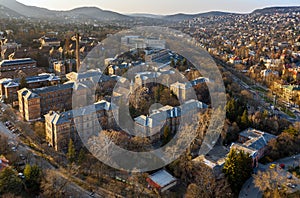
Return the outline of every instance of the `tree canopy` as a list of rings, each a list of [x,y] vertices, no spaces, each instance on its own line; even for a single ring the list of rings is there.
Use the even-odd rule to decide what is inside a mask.
[[[238,192],[244,183],[248,178],[250,178],[252,171],[252,158],[248,155],[250,154],[243,152],[245,151],[240,151],[233,149],[229,152],[229,153],[226,159],[223,171],[228,180],[231,185],[232,189],[234,192]]]
[[[15,195],[19,195],[22,189],[22,182],[20,178],[18,177],[17,172],[10,167],[5,167],[0,173],[0,195],[7,193],[12,193]]]

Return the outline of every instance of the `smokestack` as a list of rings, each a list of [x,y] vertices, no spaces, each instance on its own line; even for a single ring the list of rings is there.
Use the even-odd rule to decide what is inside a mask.
[[[80,66],[80,48],[79,44],[80,46],[79,41],[79,37],[80,37],[79,33],[76,33],[76,69],[77,71],[75,72],[79,72]]]

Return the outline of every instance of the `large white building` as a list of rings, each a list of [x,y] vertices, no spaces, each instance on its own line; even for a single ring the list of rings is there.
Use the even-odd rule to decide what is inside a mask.
[[[121,44],[127,46],[131,48],[139,48],[143,49],[148,47],[152,48],[165,49],[166,45],[166,41],[158,38],[144,38],[140,36],[130,35],[132,36],[125,36],[121,38]]]

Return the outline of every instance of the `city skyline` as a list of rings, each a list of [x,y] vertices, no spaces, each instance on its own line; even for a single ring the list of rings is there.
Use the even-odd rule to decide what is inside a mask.
[[[255,0],[251,2],[244,2],[242,3],[238,0],[228,0],[230,1],[215,0],[205,3],[195,0],[188,0],[184,1],[174,0],[168,0],[160,1],[156,0],[143,2],[139,0],[128,0],[124,3],[119,0],[112,0],[108,1],[102,0],[95,1],[91,0],[74,0],[70,5],[70,1],[62,1],[54,0],[50,1],[42,0],[17,0],[17,1],[26,5],[36,6],[46,8],[52,10],[70,10],[79,7],[98,7],[104,10],[108,10],[125,14],[138,13],[157,14],[164,15],[180,13],[185,13],[189,14],[206,12],[211,11],[221,11],[241,13],[249,13],[256,9],[268,7],[279,6],[300,6],[298,0],[290,0],[284,2],[276,0],[271,1],[263,0],[261,1]]]

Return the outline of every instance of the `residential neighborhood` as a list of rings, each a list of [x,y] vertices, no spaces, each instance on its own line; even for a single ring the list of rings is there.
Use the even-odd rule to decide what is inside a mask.
[[[248,8],[237,7],[232,0],[226,4],[206,3],[219,11],[202,11],[203,2],[197,2],[192,8],[186,3],[180,7],[155,4],[156,14],[129,11],[125,14],[99,8],[105,2],[94,2],[92,7],[73,1],[75,8],[60,2],[61,9],[55,11],[48,3],[28,4],[13,0],[0,0],[0,197],[59,197],[150,197],[221,198],[240,197],[247,198],[300,197],[300,7],[287,2],[281,7],[271,3],[263,4],[253,1]],[[124,9],[135,8],[131,3],[118,3]],[[191,14],[193,9],[199,7],[198,14]],[[170,8],[177,9],[168,15]],[[150,9],[150,5],[142,9]]]

